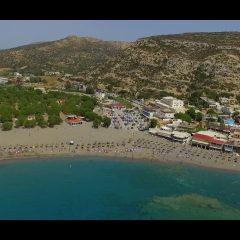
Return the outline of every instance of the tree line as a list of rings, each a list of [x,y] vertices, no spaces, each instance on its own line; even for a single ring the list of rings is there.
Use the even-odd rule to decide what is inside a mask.
[[[97,104],[95,97],[73,95],[62,92],[58,92],[50,91],[45,94],[40,90],[34,90],[33,88],[29,88],[18,86],[0,86],[0,122],[3,130],[10,130],[13,126],[16,127],[32,128],[39,125],[41,128],[50,127],[61,124],[62,120],[60,116],[61,112],[65,114],[74,114],[83,116],[95,122],[94,126],[99,126],[102,122],[104,126],[109,126],[109,119],[103,118],[92,111]]]

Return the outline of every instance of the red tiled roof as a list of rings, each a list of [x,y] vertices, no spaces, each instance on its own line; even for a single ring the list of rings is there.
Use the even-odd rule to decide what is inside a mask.
[[[65,120],[69,123],[78,123],[82,122],[82,119],[78,118],[69,118]]]
[[[195,133],[193,136],[194,139],[198,140],[207,141],[208,142],[212,140],[212,137],[206,135]]]
[[[211,142],[210,143],[221,145],[223,145],[225,142],[218,140],[213,138]]]
[[[224,142],[216,139],[212,137],[202,134],[199,134],[197,133],[193,135],[193,139],[201,141],[204,141],[210,143],[217,144],[221,145],[225,143]]]

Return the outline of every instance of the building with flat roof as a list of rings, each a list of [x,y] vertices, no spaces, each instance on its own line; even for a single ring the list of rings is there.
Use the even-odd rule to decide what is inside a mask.
[[[184,105],[184,101],[182,100],[180,100],[176,98],[170,96],[168,97],[164,97],[160,100],[155,100],[155,105],[158,107],[163,108],[161,109],[167,108],[175,112],[184,112],[185,110]]]
[[[155,102],[150,102],[150,104],[157,106],[155,107],[165,108],[169,108],[170,106],[169,105],[165,103],[160,100],[155,100]]]
[[[173,141],[179,142],[181,143],[185,143],[189,142],[191,138],[191,134],[190,134],[186,132],[173,131],[171,136]]]
[[[238,129],[234,130],[234,131],[231,135],[231,137],[239,140],[240,142],[240,130]]]
[[[221,108],[220,104],[212,99],[211,99],[207,97],[200,97],[200,99],[201,99],[208,104],[208,107],[211,108],[220,109]]]
[[[175,108],[183,107],[184,105],[184,104],[183,100],[180,100],[176,98],[169,96],[167,97],[163,97],[161,100],[162,102],[166,104],[170,107]]]
[[[219,131],[225,133],[230,133],[231,127],[224,124],[225,125],[222,125],[218,122],[209,122],[208,124],[208,128],[213,130],[215,131]]]
[[[231,105],[235,104],[236,100],[233,98],[220,97],[219,100],[219,102],[223,105]]]
[[[162,130],[160,130],[155,134],[159,137],[160,137],[170,140],[172,140],[172,136],[170,135],[172,135],[172,131],[164,130],[160,129]]]
[[[0,84],[5,84],[9,82],[10,81],[6,78],[0,77]]]
[[[191,134],[185,132],[173,131],[170,129],[162,127],[161,129],[156,128],[154,129],[149,129],[149,133],[163,138],[177,142],[184,143],[189,142],[191,138]]]
[[[162,119],[174,119],[175,112],[169,109],[170,108],[165,108],[163,109],[160,108],[156,109],[156,116]]]
[[[231,115],[234,113],[234,109],[231,107],[227,106],[223,106],[221,109],[221,110],[224,114]]]
[[[183,131],[192,132],[196,131],[197,126],[198,128],[198,123],[190,123],[186,122],[182,122],[178,124],[177,129],[179,131]]]
[[[146,117],[149,118],[153,118],[155,113],[156,113],[156,109],[152,107],[144,107],[142,114]]]
[[[96,92],[95,95],[97,99],[102,100],[106,97],[106,94],[103,92]]]
[[[228,140],[226,143],[225,141],[224,147],[224,151],[229,152],[233,152],[240,153],[240,140],[238,139],[232,139]]]

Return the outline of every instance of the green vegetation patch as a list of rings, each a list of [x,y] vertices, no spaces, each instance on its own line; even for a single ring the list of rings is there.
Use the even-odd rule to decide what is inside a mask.
[[[132,103],[125,99],[121,97],[117,97],[113,99],[117,101],[120,103],[125,105],[127,109],[128,108],[133,108],[134,106],[133,107]]]
[[[102,120],[100,116],[93,112],[93,110],[97,103],[96,99],[94,97],[84,96],[79,96],[68,94],[63,92],[59,92],[51,91],[44,94],[40,91],[31,88],[7,86],[0,86],[0,123],[2,123],[2,130],[8,130],[12,129],[13,125],[17,128],[20,127],[28,128],[32,128],[36,126],[45,127],[54,127],[55,125],[59,125],[63,121],[60,116],[60,113],[71,114],[79,115],[87,117],[91,120],[99,119],[101,124]]]

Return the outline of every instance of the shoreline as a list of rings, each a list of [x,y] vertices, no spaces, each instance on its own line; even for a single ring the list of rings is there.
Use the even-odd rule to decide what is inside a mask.
[[[83,158],[87,160],[92,160],[92,158],[96,159],[105,160],[137,162],[160,164],[176,166],[176,165],[181,166],[189,166],[203,169],[212,170],[217,170],[227,172],[235,173],[239,173],[240,169],[235,169],[231,168],[221,167],[217,165],[215,166],[204,164],[199,164],[198,162],[180,161],[178,160],[174,161],[170,160],[156,159],[140,157],[133,157],[133,158],[129,156],[125,157],[121,156],[117,156],[113,154],[108,155],[100,154],[91,154],[81,153],[83,154],[75,153],[66,153],[54,154],[50,154],[46,153],[48,154],[36,154],[28,155],[14,156],[10,156],[0,157],[0,164],[6,162],[16,161],[21,160],[19,161],[32,160],[43,160],[48,159],[46,160],[58,159],[60,160],[64,158],[68,158],[71,157],[76,159],[78,157]]]
[[[184,165],[184,164],[211,169],[216,169],[235,172],[240,172],[240,157],[230,153],[225,153],[214,150],[208,150],[195,147],[188,145],[184,145],[151,135],[145,132],[136,131],[118,130],[111,128],[105,128],[93,129],[91,123],[87,123],[77,127],[71,127],[64,123],[52,129],[43,129],[37,128],[28,130],[24,129],[15,129],[11,132],[5,132],[1,131],[0,148],[0,162],[21,159],[36,159],[70,157],[91,157],[109,159],[126,159],[129,161],[140,161],[160,163],[177,164]],[[74,145],[69,145],[70,140],[74,140]]]

